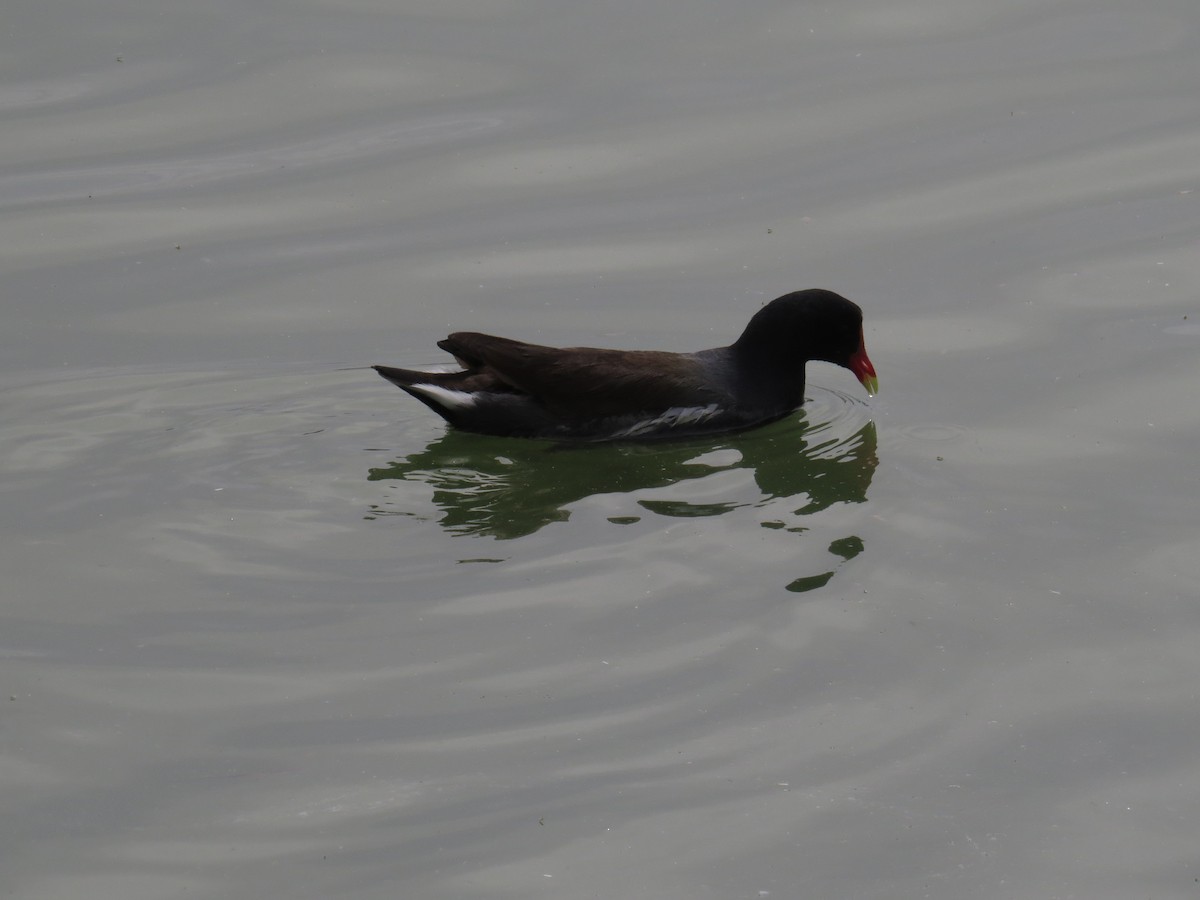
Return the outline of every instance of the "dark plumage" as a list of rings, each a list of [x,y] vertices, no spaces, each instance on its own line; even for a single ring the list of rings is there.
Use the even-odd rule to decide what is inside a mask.
[[[770,302],[755,313],[739,339],[729,346],[689,353],[548,347],[472,332],[456,332],[438,344],[455,357],[463,371],[438,373],[374,366],[381,376],[411,394],[459,429],[487,434],[567,440],[644,440],[740,430],[778,420],[803,404],[806,361],[823,360],[851,369],[870,394],[877,392],[877,378],[864,347],[860,307],[835,293],[816,289],[791,293]]]

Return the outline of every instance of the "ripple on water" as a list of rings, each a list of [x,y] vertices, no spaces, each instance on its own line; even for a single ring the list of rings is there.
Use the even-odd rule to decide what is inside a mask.
[[[231,153],[218,153],[118,164],[104,164],[39,173],[0,177],[0,202],[40,204],[83,196],[100,197],[121,196],[153,191],[160,194],[167,189],[189,189],[253,175],[259,175],[283,168],[326,167],[351,161],[364,161],[421,147],[459,141],[504,128],[507,122],[497,117],[441,118],[397,124],[391,123],[294,142],[278,142]]]
[[[186,372],[142,369],[96,370],[64,378],[60,373],[3,391],[14,424],[0,431],[0,474],[10,492],[28,494],[22,531],[31,538],[104,526],[106,543],[120,537],[139,545],[139,550],[215,573],[295,574],[294,559],[281,551],[319,542],[346,529],[345,522],[327,513],[339,501],[338,466],[351,471],[359,458],[338,453],[336,462],[326,456],[335,446],[354,447],[370,414],[359,373],[277,367],[270,371]]]

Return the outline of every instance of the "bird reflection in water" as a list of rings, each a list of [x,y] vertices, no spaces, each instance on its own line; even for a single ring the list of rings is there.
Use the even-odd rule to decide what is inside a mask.
[[[438,524],[449,533],[509,540],[532,535],[551,523],[568,521],[574,504],[596,495],[628,495],[636,505],[626,514],[609,516],[610,523],[631,524],[649,514],[669,518],[720,516],[748,506],[769,511],[759,526],[802,534],[810,529],[805,519],[835,505],[864,503],[878,461],[876,428],[872,421],[853,420],[853,415],[813,423],[804,409],[795,416],[756,431],[667,443],[563,446],[545,442],[481,436],[450,430],[420,451],[369,472],[369,480],[419,482],[432,488],[432,503],[440,513]],[[802,592],[822,586],[832,578],[838,566],[862,552],[863,541],[853,533],[834,540],[827,549],[840,560],[829,570],[794,580],[787,589]],[[711,490],[697,490],[708,502],[684,498],[689,482],[736,470],[750,470],[756,489],[721,490],[724,499],[713,498]],[[373,504],[367,518],[423,515],[406,502],[403,510],[393,503]],[[665,490],[672,496],[655,498],[654,493]]]

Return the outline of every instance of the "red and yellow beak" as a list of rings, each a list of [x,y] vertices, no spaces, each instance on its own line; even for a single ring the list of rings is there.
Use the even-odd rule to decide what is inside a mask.
[[[872,363],[868,357],[865,348],[865,342],[860,335],[860,344],[858,350],[851,355],[846,366],[852,371],[869,394],[874,397],[878,392],[878,379]]]

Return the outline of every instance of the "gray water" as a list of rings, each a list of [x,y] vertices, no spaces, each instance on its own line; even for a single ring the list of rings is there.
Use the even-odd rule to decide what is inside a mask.
[[[1200,8],[1191,0],[629,3],[329,0],[280,3],[8,2],[0,31],[0,410],[0,784],[0,895],[27,900],[190,898],[1192,898],[1200,896],[1200,511],[1195,464],[1200,427]],[[868,399],[848,371],[813,363],[805,410],[759,432],[678,444],[571,449],[458,434],[363,366],[447,363],[435,342],[453,329],[485,330],[546,343],[689,350],[728,342],[765,300],[800,287],[831,287],[859,302],[883,393]]]

